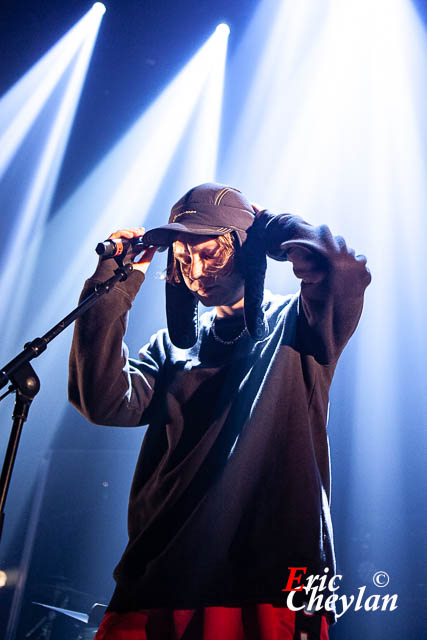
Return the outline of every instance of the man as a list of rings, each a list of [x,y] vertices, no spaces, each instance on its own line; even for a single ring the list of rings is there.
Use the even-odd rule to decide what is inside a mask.
[[[355,256],[340,237],[333,237],[327,226],[313,227],[295,215],[275,215],[255,209],[238,190],[222,185],[208,183],[191,189],[172,209],[169,224],[146,233],[148,244],[169,246],[166,294],[168,331],[159,331],[141,351],[139,361],[131,360],[123,341],[127,315],[155,249],[148,249],[127,281],[117,286],[76,324],[70,364],[70,399],[82,413],[97,424],[130,426],[148,424],[131,489],[129,509],[129,543],[114,573],[117,587],[97,636],[100,640],[177,638],[187,640],[257,640],[325,639],[334,612],[323,610],[312,615],[304,609],[305,591],[297,591],[293,600],[296,611],[286,608],[286,587],[291,567],[304,568],[305,576],[334,574],[334,554],[329,509],[329,453],[326,429],[329,387],[339,355],[357,325],[370,276],[363,256]],[[264,291],[266,255],[293,263],[294,272],[302,281],[300,294],[283,297]],[[112,273],[111,261],[104,261],[86,284],[83,295]],[[141,228],[118,231],[113,237],[141,236]],[[198,302],[215,309],[198,316]]]

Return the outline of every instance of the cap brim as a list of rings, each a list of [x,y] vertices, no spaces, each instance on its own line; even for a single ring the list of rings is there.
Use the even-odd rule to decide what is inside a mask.
[[[233,230],[230,228],[220,227],[207,227],[205,224],[202,228],[196,224],[194,225],[178,223],[171,223],[147,231],[144,235],[144,244],[162,247],[169,247],[177,238],[178,234],[183,233],[188,233],[197,235],[216,236],[222,235]]]

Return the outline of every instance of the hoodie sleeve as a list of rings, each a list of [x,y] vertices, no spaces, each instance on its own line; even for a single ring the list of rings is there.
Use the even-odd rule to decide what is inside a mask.
[[[154,344],[148,345],[140,362],[128,358],[128,349],[123,340],[127,328],[128,316],[133,300],[144,280],[144,274],[138,271],[133,271],[127,280],[116,285],[111,291],[100,298],[98,302],[76,321],[75,325],[69,365],[69,400],[87,419],[96,424],[119,426],[136,426],[146,423],[144,414],[150,403],[161,364],[157,358]],[[113,273],[113,261],[106,261],[100,264],[94,275],[85,283],[81,296],[81,300],[92,292],[96,284],[109,278]]]
[[[298,328],[298,343],[302,352],[314,356],[320,364],[334,364],[356,328],[362,311],[364,291],[371,281],[371,276],[366,264],[366,258],[362,255],[356,255],[354,250],[348,247],[342,236],[333,236],[327,225],[312,226],[297,216],[285,214],[274,217],[267,226],[271,226],[267,235],[267,254],[276,259],[292,261],[294,273],[302,281],[301,286]]]

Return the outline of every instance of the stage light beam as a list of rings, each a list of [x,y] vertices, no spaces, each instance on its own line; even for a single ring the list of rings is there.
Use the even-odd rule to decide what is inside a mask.
[[[425,118],[427,59],[427,36],[411,3],[405,0],[371,2],[367,0],[284,2],[263,0],[230,67],[225,109],[229,123],[219,181],[238,186],[264,207],[298,214],[314,224],[329,223],[334,233],[342,233],[358,253],[366,254],[373,276],[359,328],[341,357],[332,389],[342,389],[332,405],[331,418],[333,467],[344,465],[345,497],[335,488],[347,539],[369,531],[369,554],[381,564],[402,556],[398,570],[403,577],[409,563],[408,540],[417,536],[408,516],[412,504],[422,505],[408,485],[421,486],[426,470],[412,461],[421,449],[426,450],[427,421],[423,372],[427,358],[424,250],[427,221]],[[267,285],[277,291],[298,291],[298,283],[282,263],[269,263]],[[335,452],[337,447],[346,452],[345,465]],[[351,571],[352,552],[347,552],[347,561]],[[427,525],[425,516],[419,516],[419,524]],[[379,635],[375,629],[368,638]]]
[[[33,263],[38,249],[39,237],[47,217],[90,58],[102,16],[91,10],[81,19],[77,25],[24,76],[9,92],[0,104],[0,120],[4,126],[11,102],[15,102],[17,115],[13,117],[2,139],[7,144],[3,150],[3,168],[14,156],[14,172],[3,175],[3,193],[7,195],[13,183],[21,176],[22,188],[20,198],[15,201],[7,200],[4,205],[15,238],[14,245],[2,252],[0,262],[2,266],[0,282],[4,298],[11,301],[8,306],[3,305],[0,315],[0,324],[13,315],[16,321],[3,328],[3,350],[0,355],[6,359],[16,343],[15,333],[20,327],[19,317],[21,316]],[[31,158],[38,146],[38,157],[29,164],[25,142],[30,128],[32,133],[31,142]],[[20,262],[16,257],[25,256],[25,269],[23,273]],[[47,62],[53,65],[53,70],[45,76]],[[36,96],[28,94],[29,88],[37,86]],[[66,83],[60,83],[66,73]],[[55,100],[48,100],[55,92]],[[52,52],[56,55],[52,61]]]
[[[100,19],[99,12],[91,10],[54,45],[0,100],[0,178],[1,178],[18,149],[57,86],[61,78],[72,63],[85,41],[90,38],[90,34],[97,31]]]
[[[96,12],[101,16],[106,12],[106,8],[104,4],[100,2],[95,2],[92,7],[92,10]]]
[[[66,309],[71,295],[77,297],[80,283],[94,261],[93,247],[114,229],[129,225],[142,225],[161,186],[166,192],[169,187],[161,182],[185,133],[189,137],[188,151],[179,163],[184,171],[174,194],[170,194],[171,201],[195,183],[213,180],[215,176],[227,38],[215,31],[212,35],[80,187],[53,217],[46,229],[44,244],[51,247],[53,252],[39,256],[37,278],[44,277],[53,287],[49,301],[35,318],[36,331],[52,322],[62,304]],[[69,251],[72,257],[64,267],[60,285],[52,279],[51,260],[60,259],[55,253],[57,247],[66,247],[80,224],[84,224],[86,232],[77,252]],[[88,219],[87,211],[95,212],[94,218]],[[81,212],[82,222],[77,221],[76,212]]]
[[[221,23],[216,27],[216,31],[219,35],[223,35],[224,37],[228,37],[230,33],[230,27],[225,23]]]

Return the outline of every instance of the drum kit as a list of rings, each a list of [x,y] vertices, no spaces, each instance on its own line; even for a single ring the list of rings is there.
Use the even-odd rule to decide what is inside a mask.
[[[24,637],[34,640],[56,640],[55,628],[56,628],[60,619],[65,617],[74,621],[72,627],[75,631],[77,635],[73,635],[66,640],[93,640],[94,637],[107,609],[107,605],[97,603],[93,604],[88,613],[74,610],[60,606],[56,606],[52,604],[35,601],[31,603],[38,607],[42,607],[46,613],[26,632]],[[69,587],[66,588],[67,594],[61,604],[65,604],[70,598],[70,591],[81,597],[90,595],[75,590]],[[56,596],[58,594],[58,583],[55,587]],[[52,588],[55,585],[38,585]],[[61,632],[60,640],[65,640]],[[52,599],[57,601],[57,596]]]

